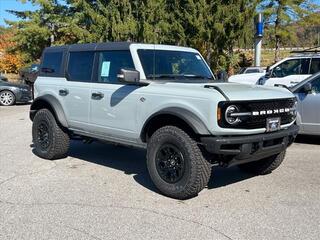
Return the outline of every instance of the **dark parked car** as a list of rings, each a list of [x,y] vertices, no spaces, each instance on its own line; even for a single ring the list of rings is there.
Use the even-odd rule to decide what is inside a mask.
[[[39,70],[39,64],[32,64],[31,66],[21,69],[19,72],[21,78],[27,85],[32,86],[35,81],[37,77]]]
[[[31,91],[29,86],[20,84],[16,84],[4,81],[0,79],[0,105],[9,106],[14,104],[18,102],[27,102],[31,100],[32,96]]]

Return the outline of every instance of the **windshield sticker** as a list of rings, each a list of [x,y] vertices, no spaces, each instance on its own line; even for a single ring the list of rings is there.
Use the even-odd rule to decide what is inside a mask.
[[[109,77],[110,67],[110,61],[103,61],[101,69],[101,77]]]
[[[201,60],[201,57],[198,55],[196,55],[196,58],[199,60]]]

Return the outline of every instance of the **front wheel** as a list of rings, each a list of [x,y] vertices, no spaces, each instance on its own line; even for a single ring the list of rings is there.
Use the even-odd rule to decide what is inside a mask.
[[[149,173],[156,187],[165,195],[178,199],[187,199],[196,196],[207,184],[209,180],[211,172],[211,166],[204,158],[195,140],[190,137],[187,133],[175,126],[166,126],[159,129],[151,136],[147,149],[147,165]]]
[[[244,164],[239,165],[239,168],[242,170],[246,171],[246,172],[258,175],[263,175],[271,173],[274,170],[280,166],[283,161],[284,160],[286,151],[283,151],[275,155],[265,158],[261,160]]]

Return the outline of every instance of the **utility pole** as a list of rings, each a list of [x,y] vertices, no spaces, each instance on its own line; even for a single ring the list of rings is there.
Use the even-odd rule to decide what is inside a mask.
[[[255,66],[260,67],[261,63],[261,50],[262,46],[263,30],[263,20],[262,13],[260,13],[256,16],[255,21],[255,27],[256,31],[255,36],[255,53],[254,64]]]

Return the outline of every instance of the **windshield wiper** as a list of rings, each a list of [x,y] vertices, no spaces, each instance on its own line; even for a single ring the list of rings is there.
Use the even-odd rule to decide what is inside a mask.
[[[172,79],[170,78],[177,79],[175,78],[183,77],[183,75],[179,74],[158,74],[152,75],[154,74],[151,74],[147,75],[147,78],[154,79],[152,78],[159,79],[163,79],[167,78],[168,80],[168,78]]]
[[[157,74],[155,75],[151,74],[147,76],[147,78],[154,79],[152,78],[159,79],[172,79],[183,78],[202,79],[206,79],[213,80],[213,78],[211,77],[204,76],[200,75],[186,74]]]

